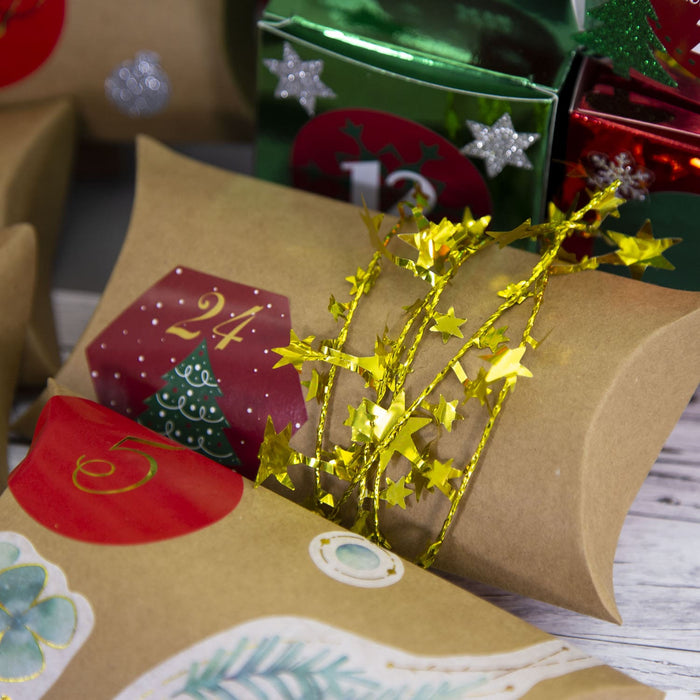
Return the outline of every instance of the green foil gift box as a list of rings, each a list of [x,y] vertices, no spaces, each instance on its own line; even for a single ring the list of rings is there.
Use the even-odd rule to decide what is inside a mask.
[[[477,217],[495,212],[495,227],[513,227],[529,216],[539,220],[544,208],[555,120],[561,92],[573,62],[576,22],[570,2],[488,0],[423,2],[393,0],[271,0],[259,24],[257,176],[359,204],[364,200],[370,208],[395,212],[398,202],[411,198],[418,188],[427,200],[431,218],[460,219],[467,205]]]

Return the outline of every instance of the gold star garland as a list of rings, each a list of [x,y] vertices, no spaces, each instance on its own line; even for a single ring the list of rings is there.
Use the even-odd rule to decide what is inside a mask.
[[[405,508],[426,493],[441,492],[450,502],[449,511],[437,536],[416,561],[424,567],[432,566],[461,503],[506,400],[520,377],[533,377],[523,362],[527,352],[538,347],[532,332],[551,275],[595,269],[602,263],[628,266],[636,278],[649,266],[672,268],[662,253],[679,239],[654,239],[647,221],[634,237],[600,228],[607,216],[616,216],[624,200],[614,195],[620,183],[616,181],[598,193],[592,193],[588,204],[567,214],[550,205],[548,222],[533,226],[529,220],[509,232],[489,232],[489,217],[474,219],[468,209],[461,223],[427,221],[420,206],[402,208],[399,222],[382,239],[380,232],[383,216],[364,211],[362,217],[376,251],[367,267],[346,278],[350,285],[350,300],[344,303],[331,296],[328,309],[342,327],[334,339],[318,341],[313,335],[301,340],[292,330],[289,346],[273,349],[281,357],[276,366],[291,364],[299,371],[308,363],[320,364],[326,371],[311,370],[307,398],[321,403],[313,456],[305,455],[290,447],[291,427],[277,433],[269,418],[260,452],[260,465],[256,485],[273,476],[284,487],[295,489],[288,468],[301,463],[313,471],[314,482],[310,506],[330,519],[339,520],[341,508],[354,502],[354,530],[383,545],[390,546],[380,530],[381,506]],[[502,246],[523,238],[538,239],[541,253],[529,276],[498,291],[501,303],[470,337],[465,339],[461,327],[467,320],[455,315],[454,306],[441,313],[437,308],[444,290],[465,263],[493,243]],[[354,356],[343,349],[362,298],[370,292],[383,266],[388,262],[424,281],[429,286],[424,297],[405,309],[406,317],[397,338],[390,338],[386,329],[375,343],[374,355]],[[450,432],[463,416],[458,407],[475,398],[486,413],[486,424],[470,460],[459,469],[451,459],[443,463],[431,454],[431,443],[421,438],[421,433],[429,424]],[[338,373],[341,369],[361,375],[371,396],[348,408],[349,445],[325,448],[329,408]],[[426,330],[440,333],[444,344],[461,342],[453,357],[409,403],[405,383]],[[561,246],[573,234],[599,237],[618,247],[615,252],[579,261],[571,260]],[[530,299],[532,307],[517,347],[508,346],[507,325],[497,327],[506,311]],[[465,389],[460,397],[446,397],[440,393],[437,405],[427,400],[452,373]],[[470,379],[461,362],[469,352],[490,351],[478,356],[485,362]],[[389,250],[389,244],[398,239],[416,251],[415,258],[398,256]],[[346,485],[338,498],[325,489],[323,473]],[[394,479],[385,474],[390,463],[402,465],[403,474]],[[401,233],[410,222],[418,231]]]

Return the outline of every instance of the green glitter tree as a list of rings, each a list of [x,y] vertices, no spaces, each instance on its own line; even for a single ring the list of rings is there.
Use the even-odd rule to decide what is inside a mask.
[[[223,430],[230,426],[219,406],[216,399],[223,395],[211,367],[205,339],[198,347],[176,366],[162,377],[167,384],[145,400],[146,409],[137,419],[139,423],[194,450],[232,469],[241,463]]]
[[[592,28],[576,35],[588,53],[611,58],[616,74],[627,76],[632,68],[644,75],[661,83],[671,86],[677,86],[655,58],[654,50],[665,50],[653,31],[649,21],[657,21],[657,16],[650,0],[607,0],[607,2],[588,11],[586,14],[598,22]]]

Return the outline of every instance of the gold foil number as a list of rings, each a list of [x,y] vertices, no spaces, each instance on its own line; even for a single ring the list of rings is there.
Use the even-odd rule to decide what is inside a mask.
[[[172,324],[165,332],[176,335],[186,340],[190,340],[199,336],[202,331],[191,331],[183,327],[185,324],[199,322],[214,318],[222,312],[225,302],[225,298],[220,292],[207,292],[198,299],[198,306],[204,313]],[[224,350],[231,341],[241,342],[243,338],[238,335],[239,331],[252,321],[256,313],[264,308],[256,305],[237,315],[220,322],[212,328],[213,334],[221,338],[214,348],[218,350]],[[237,323],[232,329],[226,330],[229,324]],[[212,307],[211,297],[214,298]]]
[[[224,296],[218,292],[207,292],[200,297],[198,301],[198,307],[206,312],[197,316],[180,321],[170,326],[165,332],[176,335],[186,340],[190,340],[199,336],[202,331],[190,331],[181,327],[184,324],[197,322],[207,320],[214,317],[219,314],[223,307],[225,302]],[[213,296],[216,300],[214,306],[210,309],[211,303],[208,298]]]
[[[234,317],[221,322],[212,329],[212,332],[222,338],[216,345],[215,349],[223,350],[233,340],[240,342],[244,339],[236,334],[252,321],[258,311],[262,310],[263,306],[254,306],[249,309]],[[223,332],[223,327],[238,321],[238,322],[233,329],[227,332]]]
[[[146,459],[147,472],[140,480],[127,486],[111,489],[94,489],[80,483],[81,476],[100,479],[109,477],[115,474],[117,468],[113,462],[100,458],[87,459],[85,455],[81,455],[76,461],[76,467],[72,476],[72,480],[75,487],[86,493],[102,495],[124,493],[136,489],[151,480],[156,474],[158,467],[156,459],[148,453],[135,447],[123,446],[128,442],[166,450],[185,450],[185,446],[172,445],[131,436],[127,436],[110,447],[108,451],[124,451],[134,453]],[[106,464],[106,469],[96,470],[86,465]]]

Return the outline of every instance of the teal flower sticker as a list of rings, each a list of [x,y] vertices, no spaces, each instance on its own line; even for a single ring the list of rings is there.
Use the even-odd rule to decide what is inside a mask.
[[[38,677],[45,669],[45,659],[42,645],[57,649],[64,649],[70,644],[76,631],[77,615],[75,604],[67,597],[56,595],[40,598],[46,584],[47,574],[45,567],[35,564],[13,566],[0,571],[0,681],[25,681]]]
[[[20,551],[18,547],[13,544],[6,542],[0,542],[0,569],[3,569],[15,564],[20,555]]]

